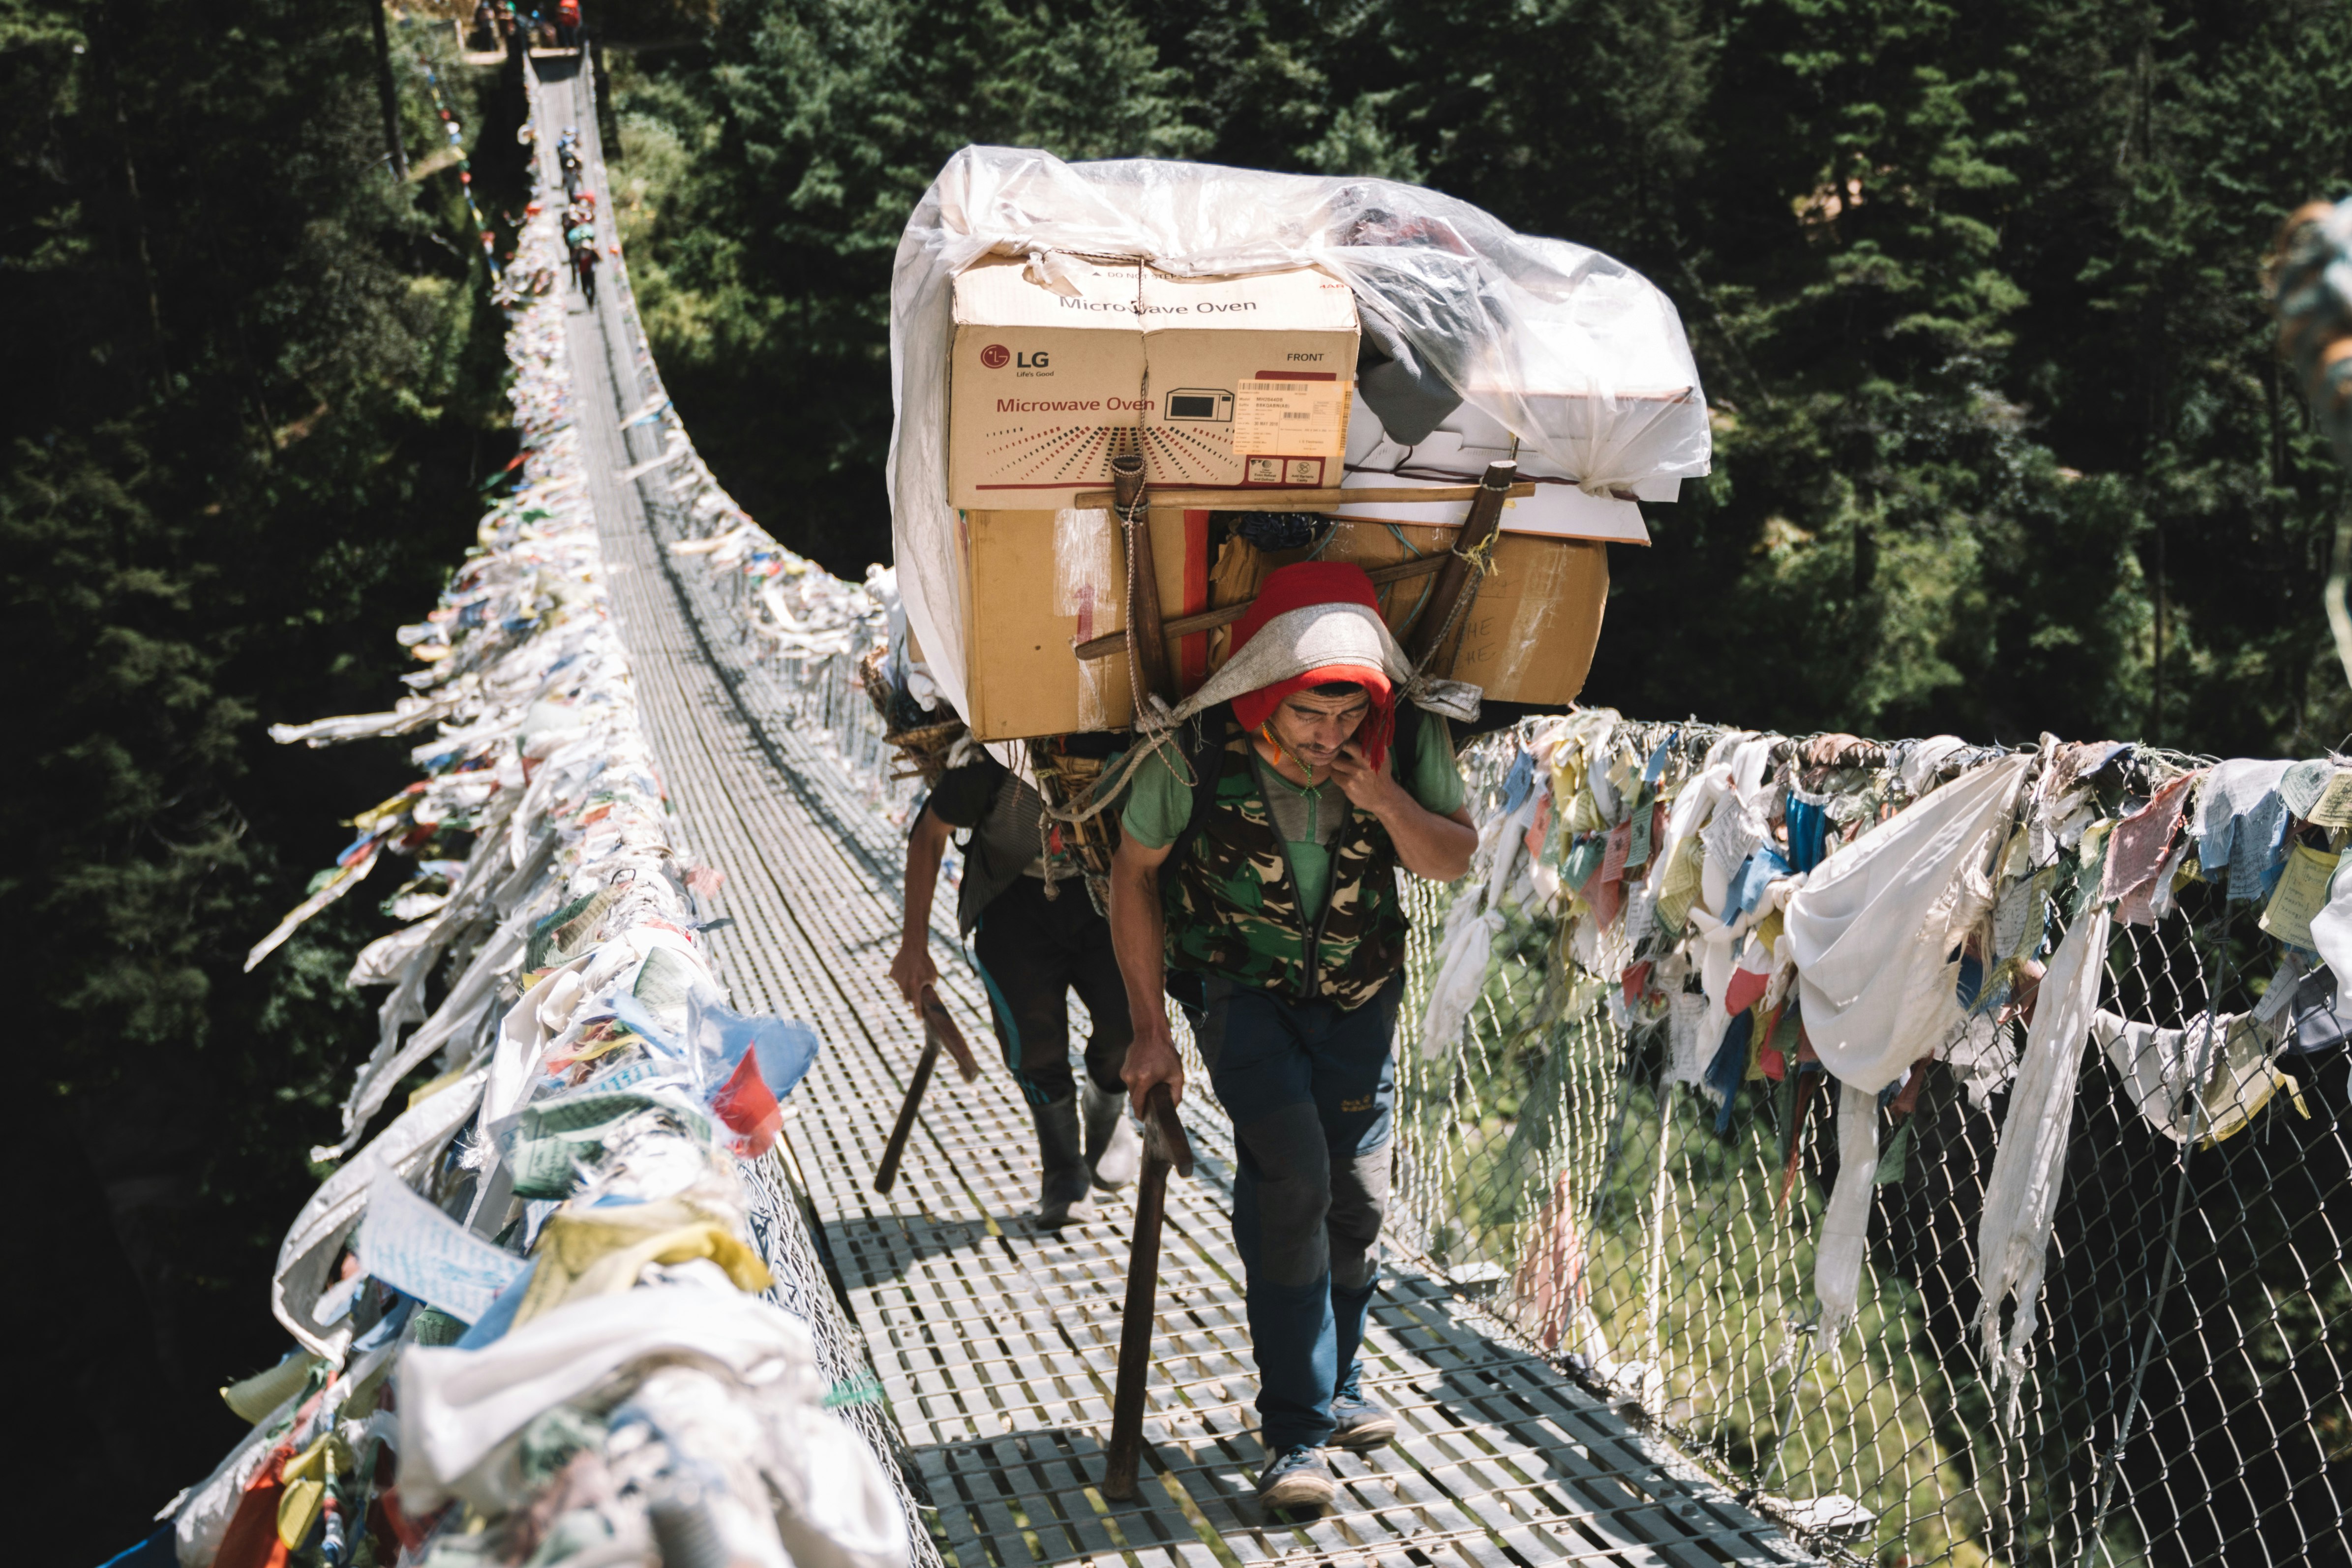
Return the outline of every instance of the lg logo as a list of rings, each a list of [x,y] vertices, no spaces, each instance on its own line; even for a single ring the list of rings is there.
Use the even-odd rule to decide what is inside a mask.
[[[1011,363],[1020,368],[1046,368],[1049,364],[1049,354],[1044,351],[1035,351],[1014,354],[1003,345],[992,343],[982,348],[978,358],[984,368],[1002,369]]]

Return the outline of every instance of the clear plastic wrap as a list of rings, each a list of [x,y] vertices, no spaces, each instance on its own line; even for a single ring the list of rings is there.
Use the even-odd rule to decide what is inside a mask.
[[[1480,209],[1433,191],[1378,179],[1301,176],[1147,159],[1068,163],[1034,150],[970,146],[951,157],[916,208],[897,251],[892,300],[892,377],[897,416],[888,468],[897,564],[908,620],[949,700],[965,705],[963,626],[947,478],[947,373],[952,337],[950,280],[983,256],[1026,257],[1035,279],[1050,287],[1067,256],[1139,258],[1172,275],[1213,277],[1318,265],[1351,285],[1368,345],[1360,398],[1407,447],[1460,405],[1512,437],[1538,472],[1568,478],[1593,495],[1624,495],[1708,471],[1710,439],[1702,392],[1677,311],[1647,279],[1602,254],[1564,241],[1519,236]]]

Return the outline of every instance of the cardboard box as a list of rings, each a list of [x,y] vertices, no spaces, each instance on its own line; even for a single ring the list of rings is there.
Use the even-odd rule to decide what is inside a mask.
[[[991,741],[1128,727],[1133,721],[1129,659],[1123,656],[1080,662],[1073,644],[1125,626],[1126,551],[1115,521],[1108,510],[972,510],[961,513],[958,543],[967,617],[967,723],[977,738]],[[1207,608],[1208,511],[1153,513],[1155,567],[1163,615],[1171,618]],[[1206,679],[1206,633],[1170,641],[1171,668],[1188,691]]]
[[[1205,279],[1174,277],[1145,265],[1064,258],[1066,293],[1034,279],[1024,259],[987,258],[956,276],[952,295],[954,334],[949,377],[950,504],[971,510],[1045,509],[1066,504],[1076,490],[1107,487],[1113,455],[1140,451],[1150,482],[1237,490],[1337,485],[1345,458],[1358,332],[1354,297],[1344,283],[1316,268]]]
[[[1436,667],[1454,679],[1479,686],[1487,700],[1565,707],[1581,692],[1601,627],[1609,584],[1606,542],[1507,532],[1499,536],[1475,600],[1440,650]],[[1319,558],[1356,562],[1369,569],[1452,547],[1459,527],[1391,526],[1342,518]],[[1388,624],[1401,637],[1415,618],[1428,577],[1391,584],[1381,591]]]
[[[1125,626],[1126,563],[1121,540],[1108,511],[968,510],[961,514],[959,561],[968,614],[968,723],[978,739],[992,741],[1124,727],[1133,721],[1129,661],[1123,655],[1081,662],[1072,646]],[[1600,631],[1609,584],[1605,543],[1507,533],[1497,541],[1489,574],[1446,649],[1454,678],[1478,684],[1495,700],[1563,706],[1580,693]],[[1160,510],[1153,515],[1154,562],[1164,615],[1171,619],[1209,607],[1209,512]],[[1451,547],[1457,527],[1370,525],[1342,520],[1320,556],[1375,567]],[[1170,639],[1171,666],[1185,693],[1196,689],[1211,672],[1209,633]],[[1382,592],[1389,625],[1400,634],[1408,629],[1433,579],[1425,576],[1390,585]],[[1304,550],[1267,555],[1269,568],[1305,556]]]

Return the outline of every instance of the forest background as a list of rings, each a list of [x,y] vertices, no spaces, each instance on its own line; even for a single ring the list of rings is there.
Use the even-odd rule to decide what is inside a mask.
[[[2352,729],[2317,594],[2344,485],[2273,355],[2256,268],[2285,211],[2352,188],[2352,6],[2340,0],[1200,0],[1181,8],[1126,0],[591,0],[621,140],[612,177],[646,317],[677,405],[720,478],[781,538],[848,576],[887,553],[887,282],[904,214],[948,153],[971,141],[1413,179],[1639,267],[1682,309],[1716,414],[1716,474],[1648,512],[1654,545],[1614,552],[1612,605],[1587,697],[1635,713],[1883,734],[2121,736],[2222,754],[2317,754]],[[17,1551],[65,1565],[100,1563],[238,1436],[213,1390],[282,1351],[265,1298],[269,1264],[373,1019],[338,982],[394,881],[337,907],[249,976],[241,955],[343,845],[334,822],[409,782],[399,746],[281,752],[265,724],[383,706],[403,665],[390,630],[428,606],[511,450],[484,264],[418,54],[436,62],[499,248],[520,197],[514,68],[455,67],[448,30],[394,22],[379,57],[372,0],[0,0],[1,557],[16,744],[1,797],[0,921],[21,976],[9,1186],[31,1223],[12,1301],[11,1373],[43,1430],[22,1479],[37,1518]],[[386,89],[406,170],[389,162]]]

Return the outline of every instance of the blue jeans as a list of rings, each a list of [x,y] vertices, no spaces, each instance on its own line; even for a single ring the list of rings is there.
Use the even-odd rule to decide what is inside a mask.
[[[1297,1446],[1321,1446],[1334,1431],[1329,1407],[1336,1394],[1353,1391],[1360,1372],[1357,1355],[1378,1274],[1378,1238],[1390,1192],[1393,1084],[1391,1047],[1403,985],[1401,975],[1352,1012],[1326,1002],[1300,1003],[1211,977],[1204,984],[1205,1011],[1192,1017],[1213,1089],[1234,1121],[1239,1168],[1235,1183],[1234,1242],[1244,1267],[1247,1318],[1258,1372],[1261,1439],[1270,1456]]]

